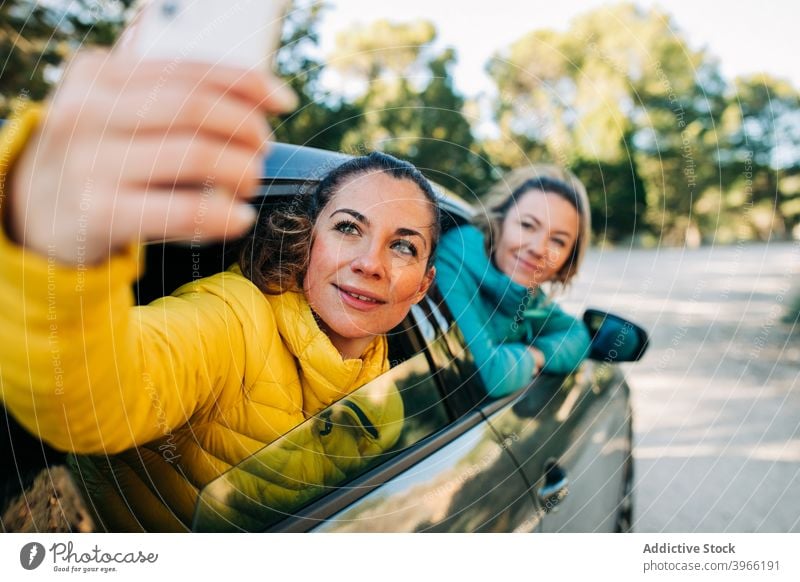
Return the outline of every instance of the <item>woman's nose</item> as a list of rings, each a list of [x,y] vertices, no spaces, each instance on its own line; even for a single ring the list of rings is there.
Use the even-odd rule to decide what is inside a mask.
[[[547,244],[546,237],[538,233],[531,236],[526,242],[526,249],[531,253],[539,257],[541,257],[545,255],[547,248],[546,249]]]
[[[379,248],[370,247],[364,249],[355,257],[351,263],[351,269],[355,272],[367,277],[379,279],[385,276],[386,270],[382,254]]]

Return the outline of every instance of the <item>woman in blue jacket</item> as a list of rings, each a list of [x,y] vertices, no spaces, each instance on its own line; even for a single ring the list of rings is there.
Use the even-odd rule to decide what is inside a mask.
[[[494,397],[501,397],[527,386],[537,373],[568,374],[577,368],[588,352],[590,338],[583,323],[561,310],[551,297],[553,293],[565,287],[578,271],[590,236],[590,214],[585,188],[574,175],[554,166],[538,165],[513,171],[490,192],[486,215],[472,225],[450,230],[442,237],[436,263],[438,284],[466,339],[488,393]]]

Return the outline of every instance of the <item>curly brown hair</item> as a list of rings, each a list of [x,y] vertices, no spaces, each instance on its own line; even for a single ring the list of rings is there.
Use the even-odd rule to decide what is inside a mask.
[[[394,178],[413,181],[430,202],[433,216],[431,252],[428,261],[428,268],[432,265],[440,233],[440,212],[438,198],[432,186],[416,167],[407,162],[381,152],[374,152],[368,155],[350,159],[329,172],[319,183],[309,188],[303,188],[294,199],[275,208],[263,204],[255,228],[242,247],[239,257],[239,265],[243,274],[265,293],[272,294],[301,290],[310,258],[310,252],[313,239],[313,228],[320,213],[331,199],[350,178],[372,172],[385,172]]]

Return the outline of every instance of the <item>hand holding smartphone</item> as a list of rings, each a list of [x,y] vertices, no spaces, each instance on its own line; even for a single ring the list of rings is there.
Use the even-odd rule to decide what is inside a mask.
[[[255,216],[247,200],[255,193],[262,169],[261,159],[269,133],[266,115],[289,111],[297,103],[293,93],[269,71],[280,36],[284,0],[155,0],[145,7],[112,51],[86,50],[74,57],[47,106],[47,119],[36,131],[15,164],[10,197],[9,231],[28,248],[54,259],[65,264],[97,265],[135,241],[176,240],[206,241],[241,235],[249,229]]]

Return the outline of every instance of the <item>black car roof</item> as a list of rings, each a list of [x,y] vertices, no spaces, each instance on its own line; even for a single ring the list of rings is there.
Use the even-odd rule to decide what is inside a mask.
[[[281,181],[318,181],[330,171],[353,156],[343,153],[330,151],[304,146],[274,142],[270,146],[263,167],[262,181],[266,182]],[[468,220],[474,215],[475,211],[468,203],[454,193],[431,181],[441,197],[440,204],[445,212]]]
[[[318,180],[329,171],[353,156],[347,154],[303,146],[273,142],[269,147],[263,170],[263,180]]]

